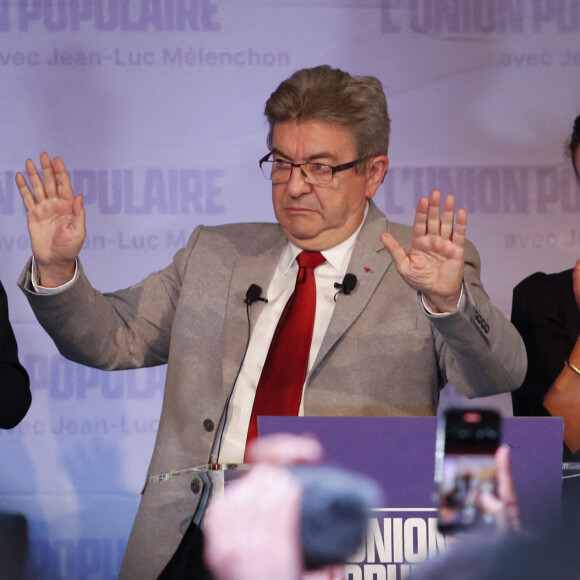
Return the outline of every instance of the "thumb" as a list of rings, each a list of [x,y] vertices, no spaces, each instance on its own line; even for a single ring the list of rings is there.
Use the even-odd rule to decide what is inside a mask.
[[[391,256],[398,270],[400,270],[403,264],[407,258],[407,253],[396,238],[390,233],[385,232],[381,234],[380,239],[383,244]]]
[[[72,206],[73,214],[73,218],[72,218],[74,226],[77,228],[80,226],[84,226],[85,218],[85,212],[82,193],[74,198]]]

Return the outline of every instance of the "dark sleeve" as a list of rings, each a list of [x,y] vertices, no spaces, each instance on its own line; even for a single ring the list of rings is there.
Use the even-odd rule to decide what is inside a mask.
[[[528,356],[528,367],[525,379],[521,387],[512,394],[514,416],[547,416],[548,412],[543,408],[543,400],[548,390],[561,371],[574,345],[566,325],[567,319],[574,312],[566,314],[566,308],[570,307],[568,297],[572,287],[571,275],[547,275],[543,273],[536,273],[527,278],[515,287],[513,294],[512,313],[511,320],[523,338]]]
[[[7,294],[0,282],[0,428],[8,429],[14,427],[22,420],[31,404],[31,397],[28,374],[19,362],[16,340],[9,319],[8,313]]]

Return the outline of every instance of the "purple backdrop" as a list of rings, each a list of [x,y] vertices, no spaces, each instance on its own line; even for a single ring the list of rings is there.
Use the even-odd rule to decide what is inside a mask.
[[[557,271],[570,267],[578,257],[580,194],[563,153],[563,143],[578,112],[580,85],[580,14],[574,1],[340,0],[281,1],[182,0],[0,0],[0,119],[2,130],[0,180],[0,277],[7,289],[22,360],[31,374],[34,403],[26,419],[16,430],[0,433],[0,510],[23,512],[28,518],[35,578],[115,578],[138,500],[155,436],[163,391],[164,368],[107,374],[65,362],[35,320],[14,282],[30,253],[25,218],[13,177],[29,156],[37,160],[42,150],[64,157],[77,191],[85,194],[88,216],[88,238],[81,257],[93,284],[105,291],[123,287],[166,265],[196,224],[272,219],[269,186],[258,171],[257,160],[266,152],[263,104],[277,84],[298,68],[327,63],[357,74],[376,74],[384,83],[392,119],[391,169],[375,200],[394,220],[411,223],[417,197],[436,187],[456,194],[469,213],[468,234],[482,253],[484,285],[496,304],[509,315],[512,286],[534,270]],[[497,397],[477,403],[495,406],[510,414],[509,397]],[[444,390],[444,403],[464,403],[450,387]]]

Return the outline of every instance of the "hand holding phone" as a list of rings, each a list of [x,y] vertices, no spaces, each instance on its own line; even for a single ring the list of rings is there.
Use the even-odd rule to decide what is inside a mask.
[[[496,462],[496,475],[497,487],[496,494],[487,494],[481,497],[481,502],[486,513],[494,519],[496,531],[501,532],[516,532],[521,531],[521,525],[519,505],[517,494],[511,470],[510,455],[510,451],[508,446],[504,444],[497,449],[495,454]]]
[[[438,490],[438,527],[444,534],[472,528],[495,526],[495,510],[485,509],[489,498],[495,498],[497,493],[497,475],[496,452],[501,442],[501,417],[497,412],[489,409],[450,409],[445,412],[438,422],[436,450],[436,472],[435,477]]]

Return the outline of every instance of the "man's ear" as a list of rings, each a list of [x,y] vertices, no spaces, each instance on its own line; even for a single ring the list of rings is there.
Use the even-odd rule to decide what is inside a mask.
[[[371,199],[375,194],[378,188],[384,180],[389,166],[389,160],[387,156],[381,155],[382,156],[377,156],[368,161],[367,170],[367,190],[366,195],[367,199]]]

